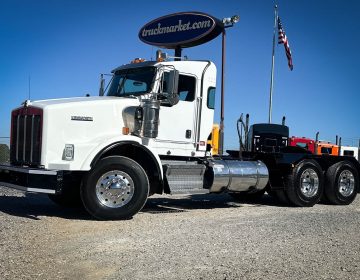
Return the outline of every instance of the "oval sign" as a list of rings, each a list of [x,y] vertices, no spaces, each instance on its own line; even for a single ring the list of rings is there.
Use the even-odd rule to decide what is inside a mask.
[[[141,28],[139,32],[139,37],[141,41],[148,44],[170,49],[174,49],[178,47],[185,48],[194,46],[208,42],[218,36],[222,31],[224,27],[223,23],[218,19],[207,14],[198,12],[183,12],[168,15],[158,18],[148,23]]]

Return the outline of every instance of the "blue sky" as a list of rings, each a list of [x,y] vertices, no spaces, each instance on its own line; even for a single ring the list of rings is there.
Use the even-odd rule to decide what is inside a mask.
[[[148,1],[54,0],[40,1],[0,0],[0,136],[9,136],[10,112],[29,96],[28,81],[31,76],[31,100],[90,95],[98,95],[99,73],[108,73],[117,66],[127,63],[135,57],[150,59],[155,55],[156,48],[142,43],[138,38],[138,31],[146,23],[160,16],[175,12],[188,11],[201,11],[220,18],[240,14],[240,23],[227,31],[225,102],[225,148],[237,148],[236,121],[241,113],[249,113],[252,123],[267,122],[269,97],[274,2],[269,0],[223,1],[166,1],[156,0]],[[294,70],[289,71],[283,45],[276,46],[273,106],[273,121],[280,123],[282,116],[286,115],[291,135],[313,137],[318,130],[321,139],[335,141],[335,134],[348,141],[360,137],[359,113],[360,105],[359,67],[360,63],[360,0],[301,0],[278,0],[279,13],[288,38],[293,56]],[[182,51],[191,59],[210,59],[217,65],[219,74],[221,67],[221,36],[211,42]],[[215,122],[219,122],[220,108],[220,81],[218,78]]]

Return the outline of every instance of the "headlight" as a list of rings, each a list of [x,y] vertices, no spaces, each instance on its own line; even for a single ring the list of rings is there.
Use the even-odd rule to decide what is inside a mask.
[[[74,145],[72,144],[65,144],[64,152],[63,156],[63,160],[72,161],[74,158]]]

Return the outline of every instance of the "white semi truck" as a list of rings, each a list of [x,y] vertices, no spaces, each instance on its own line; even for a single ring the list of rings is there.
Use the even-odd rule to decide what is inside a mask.
[[[340,155],[343,156],[351,156],[360,161],[360,144],[358,147],[352,146],[341,146],[340,149]]]
[[[81,203],[92,216],[98,219],[128,219],[141,210],[150,195],[157,193],[184,194],[228,192],[235,198],[261,196],[266,190],[283,201],[298,206],[312,206],[323,198],[334,204],[349,204],[355,199],[359,186],[359,163],[351,158],[309,154],[296,147],[287,147],[289,129],[283,125],[257,125],[247,128],[249,147],[244,151],[229,151],[229,155],[213,155],[208,143],[211,136],[213,126],[216,82],[216,67],[211,61],[163,61],[136,61],[113,70],[112,80],[105,92],[102,83],[100,96],[32,101],[28,100],[20,107],[12,111],[11,126],[10,164],[0,164],[0,185],[25,191],[49,194],[51,199],[61,205]]]

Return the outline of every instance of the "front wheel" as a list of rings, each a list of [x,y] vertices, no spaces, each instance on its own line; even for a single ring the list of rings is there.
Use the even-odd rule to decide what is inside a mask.
[[[149,195],[149,183],[147,175],[143,168],[136,162],[128,158],[120,156],[111,156],[101,159],[99,162],[87,175],[81,188],[81,197],[86,210],[94,217],[101,220],[109,220],[126,219],[130,218],[142,209]]]
[[[347,205],[351,203],[356,197],[359,186],[359,175],[357,171],[351,163],[347,161],[343,161],[337,163],[333,165],[327,170],[326,175],[326,187],[324,193],[326,200],[331,203],[337,205]]]
[[[291,203],[297,206],[306,207],[310,207],[314,205],[320,201],[323,191],[324,186],[323,183],[323,175],[322,170],[319,164],[315,161],[306,159],[298,163],[293,169],[291,174],[286,177],[285,182],[285,190],[287,197]]]

